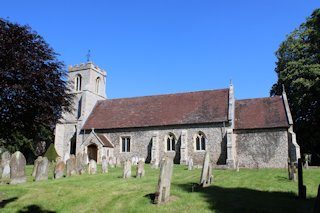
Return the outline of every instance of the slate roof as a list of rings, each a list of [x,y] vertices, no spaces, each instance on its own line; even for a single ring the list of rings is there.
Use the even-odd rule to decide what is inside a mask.
[[[188,124],[211,123],[227,121],[228,119],[228,103],[229,89],[220,89],[218,90],[212,90],[193,92],[139,97],[118,99],[109,99],[97,102],[93,110],[89,116],[82,129],[111,129],[122,128],[145,127],[158,126],[175,125]]]
[[[104,144],[104,147],[107,147],[114,148],[113,144],[102,134],[96,134]]]
[[[275,97],[262,98],[239,100],[235,100],[235,129],[254,129],[269,128],[290,127],[288,122],[284,104],[281,96],[277,96]]]

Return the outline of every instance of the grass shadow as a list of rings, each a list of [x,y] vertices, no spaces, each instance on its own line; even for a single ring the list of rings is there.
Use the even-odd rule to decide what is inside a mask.
[[[154,204],[155,197],[155,193],[151,193],[146,195],[143,197],[149,198],[152,205],[153,204]]]
[[[9,199],[3,200],[0,202],[0,208],[4,208],[5,206],[5,205],[18,199],[17,197],[14,197]]]
[[[294,193],[282,192],[278,192],[260,191],[247,188],[226,188],[212,185],[208,187],[204,188],[197,186],[193,192],[194,193],[200,193],[206,200],[210,204],[209,208],[218,212],[224,213],[229,212],[297,212],[312,212],[313,210],[315,199],[299,200]],[[177,184],[177,186],[190,193],[192,193],[192,186],[193,182],[188,184]]]
[[[30,205],[23,208],[23,209],[18,211],[18,213],[55,213],[55,211],[51,211],[42,209],[40,206],[36,205]]]

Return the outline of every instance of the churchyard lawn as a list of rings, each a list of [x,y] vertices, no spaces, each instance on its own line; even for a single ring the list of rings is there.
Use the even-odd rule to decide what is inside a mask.
[[[150,169],[150,165],[146,164],[145,177],[135,179],[136,167],[132,166],[132,178],[122,179],[122,168],[109,168],[109,173],[101,174],[101,165],[98,166],[98,173],[94,175],[84,175],[52,180],[53,166],[50,167],[49,180],[45,181],[33,182],[32,171],[33,166],[26,166],[27,183],[14,185],[0,185],[0,212],[108,212],[207,212],[312,212],[320,178],[320,169],[304,169],[304,183],[307,187],[307,200],[300,200],[296,198],[298,190],[297,182],[288,181],[288,174],[286,169],[241,170],[237,173],[233,170],[213,170],[213,184],[206,188],[199,188],[195,186],[200,182],[201,169],[187,170],[187,166],[174,165],[171,187],[171,195],[169,203],[157,206],[151,203],[157,188],[159,173],[160,169]]]

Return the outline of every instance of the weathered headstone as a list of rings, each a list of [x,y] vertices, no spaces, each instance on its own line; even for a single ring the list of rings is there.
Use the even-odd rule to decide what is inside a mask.
[[[11,162],[7,161],[6,162],[4,165],[2,175],[2,179],[10,179],[10,167],[9,163]]]
[[[122,167],[121,166],[121,162],[119,157],[117,157],[116,160],[116,168]]]
[[[240,168],[239,167],[239,161],[238,159],[236,166],[236,172],[239,172]]]
[[[308,169],[309,168],[308,159],[309,161],[309,156],[307,153],[305,156],[305,161],[304,168]]]
[[[191,158],[189,158],[188,163],[188,170],[193,170],[193,159]]]
[[[88,170],[88,174],[96,174],[97,170],[97,164],[95,160],[91,159],[89,163]]]
[[[57,161],[54,169],[54,179],[58,179],[63,177],[64,173],[65,165],[64,161],[61,159]]]
[[[33,166],[32,176],[35,177],[36,176],[37,168],[39,163],[42,159],[42,156],[39,156],[34,162],[34,168]]]
[[[124,162],[123,165],[123,178],[130,178],[131,176],[131,162],[132,161],[128,160]]]
[[[50,164],[49,159],[48,161],[47,157],[43,157],[45,158],[41,158],[41,159],[38,163],[35,177],[35,181],[46,180],[48,179]]]
[[[66,163],[69,158],[70,158],[70,154],[68,153],[65,154],[63,159],[65,164],[68,164]]]
[[[211,185],[213,177],[212,174],[212,168],[210,164],[210,157],[208,152],[206,152],[203,163],[203,165],[201,177],[200,184],[202,187],[206,187],[210,185]]]
[[[170,191],[171,183],[173,168],[173,160],[169,158],[165,158],[161,164],[159,179],[158,184],[158,189],[155,195],[155,199],[154,202],[155,204],[159,204],[164,203],[169,201],[170,195]]]
[[[69,159],[66,162],[66,177],[73,176],[77,174],[76,165],[76,159],[74,155],[71,155]]]
[[[109,157],[109,162],[110,168],[114,168],[115,166],[114,158],[113,157]]]
[[[153,169],[158,169],[159,167],[159,165],[157,161],[156,160],[152,160],[151,163],[150,168]]]
[[[7,151],[3,153],[1,157],[1,161],[2,175],[2,179],[9,179],[10,177],[10,167],[9,163],[10,163],[11,154]]]
[[[102,173],[107,173],[108,171],[108,164],[106,156],[103,156],[102,159]]]
[[[11,181],[10,179],[10,184],[14,184],[25,183],[26,181],[25,170],[26,164],[26,160],[24,156],[21,152],[17,151],[12,156],[10,160],[10,175]]]
[[[86,170],[85,158],[84,157],[85,154],[79,153],[78,155],[77,153],[76,159],[76,163],[77,173],[81,175],[84,174],[85,174]]]
[[[303,185],[303,175],[302,164],[302,160],[300,157],[298,160],[298,190],[299,198],[302,199],[306,199],[306,187],[307,186]]]
[[[314,213],[319,213],[320,211],[320,183],[318,187],[318,192],[317,197],[315,203],[314,209]]]
[[[145,175],[145,171],[144,166],[145,165],[144,161],[140,160],[138,163],[136,173],[136,178],[140,178],[144,176]]]

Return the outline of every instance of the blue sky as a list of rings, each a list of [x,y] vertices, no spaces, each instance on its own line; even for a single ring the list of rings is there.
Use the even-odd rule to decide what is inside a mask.
[[[87,51],[91,49],[91,58],[95,65],[107,70],[107,86],[106,91],[108,98],[118,98],[183,92],[227,88],[231,77],[235,88],[235,95],[237,99],[243,99],[269,96],[269,92],[273,84],[278,80],[274,71],[276,59],[274,53],[287,35],[307,19],[313,10],[320,7],[320,0],[280,0],[228,1],[176,0],[148,0],[80,1],[57,1],[17,1],[13,0],[7,1],[1,0],[0,17],[22,24],[27,24],[41,35],[60,56],[59,58],[67,65],[79,64],[86,61]]]

